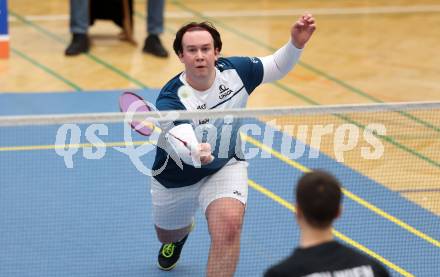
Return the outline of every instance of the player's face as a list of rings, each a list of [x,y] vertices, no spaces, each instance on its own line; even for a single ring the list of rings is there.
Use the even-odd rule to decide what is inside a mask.
[[[179,57],[181,61],[185,66],[186,74],[194,78],[208,78],[214,74],[215,74],[215,61],[217,60],[219,53],[214,47],[213,39],[211,35],[208,31],[202,30],[198,30],[185,33],[182,39],[182,44],[183,52]]]

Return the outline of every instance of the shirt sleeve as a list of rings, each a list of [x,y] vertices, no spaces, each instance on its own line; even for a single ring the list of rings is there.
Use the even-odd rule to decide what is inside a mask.
[[[161,91],[156,101],[156,107],[159,111],[174,110],[186,110],[186,109],[183,104],[180,100],[177,95],[177,93],[165,91]]]
[[[264,72],[262,83],[266,83],[271,82],[278,80],[282,78],[290,72],[299,59],[303,49],[299,49],[294,46],[290,40],[289,42],[275,52],[274,54],[260,58],[263,64]]]
[[[255,57],[232,57],[228,59],[236,70],[245,87],[245,88],[249,95],[257,86],[261,84],[263,77],[263,65],[260,59]]]
[[[202,165],[197,155],[198,151],[197,149],[198,143],[193,127],[189,124],[181,124],[170,129],[165,136],[167,140],[184,163],[191,165],[198,168]]]
[[[187,109],[185,107],[178,97],[176,93],[164,91],[161,91],[156,101],[156,109],[162,112],[161,117],[160,126],[165,132],[172,128],[181,124],[190,124],[189,120],[183,120],[179,119],[179,111],[183,111]],[[168,112],[173,111],[175,112]]]

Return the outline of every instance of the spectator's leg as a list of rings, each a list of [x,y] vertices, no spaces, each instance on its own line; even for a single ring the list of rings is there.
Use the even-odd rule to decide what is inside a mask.
[[[147,38],[146,38],[143,50],[144,53],[149,53],[159,57],[168,57],[168,52],[163,46],[159,38],[159,34],[163,33],[164,27],[164,8],[165,0],[148,0],[147,7]]]
[[[165,0],[148,0],[147,7],[147,34],[149,35],[153,34],[154,35],[159,35],[163,33],[164,27],[164,8]]]
[[[79,54],[89,52],[90,42],[87,34],[89,23],[89,0],[70,0],[70,31],[72,34],[72,40],[71,42],[65,51],[66,56],[74,56]]]

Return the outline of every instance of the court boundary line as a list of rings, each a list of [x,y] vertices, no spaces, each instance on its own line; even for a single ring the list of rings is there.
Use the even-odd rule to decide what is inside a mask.
[[[79,149],[88,148],[98,147],[103,148],[117,147],[132,146],[139,146],[145,144],[145,143],[150,144],[156,144],[156,141],[152,140],[146,141],[133,141],[129,143],[127,142],[109,142],[92,144],[90,143],[68,144],[62,145],[51,144],[43,145],[30,145],[16,146],[0,147],[0,152],[14,152],[25,151],[44,150],[48,150],[63,149],[67,146],[70,147],[74,147]]]

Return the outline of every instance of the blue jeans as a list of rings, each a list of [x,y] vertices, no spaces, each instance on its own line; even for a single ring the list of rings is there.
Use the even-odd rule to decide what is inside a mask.
[[[162,33],[163,33],[164,27],[164,8],[165,0],[147,0],[148,2],[146,10],[147,14],[147,33],[149,34],[153,34],[158,35]]]
[[[86,34],[89,26],[89,0],[70,0],[70,32],[80,34]],[[147,17],[147,34],[154,34],[158,35],[163,33],[164,25],[164,6],[165,0],[147,0],[148,2],[146,7]]]
[[[86,34],[89,26],[89,0],[70,0],[70,31],[71,33],[82,34]]]

